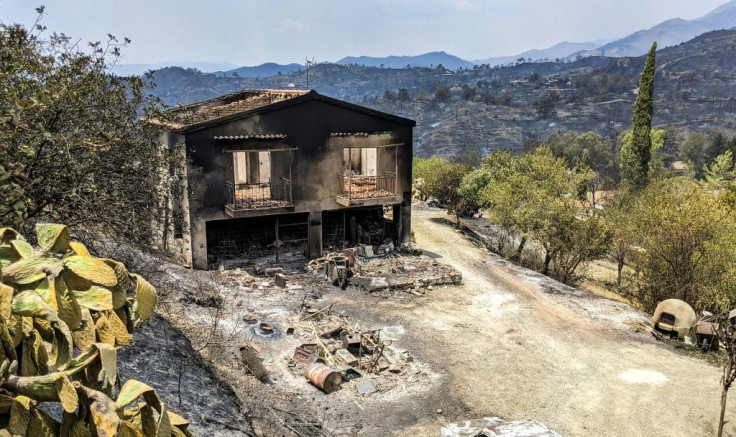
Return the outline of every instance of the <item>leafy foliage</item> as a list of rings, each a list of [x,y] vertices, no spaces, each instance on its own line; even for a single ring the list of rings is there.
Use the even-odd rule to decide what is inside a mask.
[[[732,188],[734,180],[736,180],[736,172],[734,168],[734,161],[732,152],[727,149],[724,153],[716,157],[712,164],[704,166],[704,180],[701,182],[704,187],[714,190],[723,190]]]
[[[597,173],[600,177],[604,186],[612,187],[618,180],[618,157],[614,152],[612,142],[593,132],[587,132],[579,135],[572,131],[568,131],[563,134],[553,133],[541,144],[549,148],[556,157],[563,158],[568,167],[588,167]]]
[[[568,283],[572,283],[579,278],[576,273],[579,266],[604,254],[610,243],[610,237],[601,223],[592,218],[581,220],[578,216],[580,209],[576,193],[586,174],[578,169],[570,170],[563,159],[555,157],[547,147],[540,147],[525,155],[514,157],[505,152],[495,152],[484,159],[481,167],[465,177],[459,191],[470,203],[487,209],[492,219],[503,227],[517,232],[520,239],[516,255],[520,261],[525,244],[530,240],[539,244],[545,251],[544,273],[552,275]]]
[[[0,387],[0,426],[14,435],[34,437],[57,436],[189,436],[187,421],[167,410],[153,388],[132,379],[121,386],[118,377],[116,347],[130,343],[132,330],[150,316],[157,301],[157,291],[142,277],[128,272],[121,262],[93,257],[80,242],[72,242],[67,226],[39,223],[36,227],[38,247],[33,249],[18,232],[10,228],[0,228]],[[60,423],[39,406],[46,401],[60,404],[63,414]],[[133,404],[142,397],[143,402]]]
[[[651,144],[650,151],[650,157],[648,165],[648,170],[647,174],[649,179],[657,179],[663,175],[663,160],[660,152],[664,145],[666,131],[662,129],[653,129],[650,133]],[[630,150],[633,146],[633,130],[626,130],[620,137],[622,155],[623,157],[624,150]]]
[[[30,30],[18,25],[1,24],[0,30],[0,102],[0,197],[0,217],[4,223],[20,227],[26,221],[62,221],[75,229],[104,230],[110,235],[120,236],[129,242],[148,241],[156,215],[159,166],[167,159],[160,154],[158,143],[160,132],[156,126],[138,122],[138,117],[157,113],[157,102],[145,94],[149,83],[138,77],[117,78],[109,70],[120,54],[120,48],[126,44],[110,36],[107,44],[91,43],[86,47],[62,34],[46,35],[42,26]]]
[[[707,147],[707,140],[704,135],[693,131],[684,142],[679,145],[679,153],[686,162],[694,177],[702,177],[703,166],[705,163],[705,158]]]
[[[415,191],[414,196],[421,200],[426,200],[430,196],[425,188],[425,181],[430,178],[435,174],[439,168],[445,164],[444,160],[437,157],[433,157],[425,159],[414,157],[412,164],[412,186]]]
[[[471,172],[472,167],[467,164],[461,163],[450,163],[439,158],[430,158],[426,160],[418,159],[414,160],[415,168],[414,172],[415,176],[421,177],[420,189],[421,195],[425,198],[433,198],[446,208],[459,219],[460,216],[473,212],[466,201],[458,192],[458,188],[467,174]]]
[[[657,303],[668,298],[682,299],[695,307],[719,311],[728,310],[736,303],[736,288],[733,281],[736,277],[736,245],[734,234],[736,223],[729,208],[710,192],[703,190],[697,183],[683,179],[671,179],[652,185],[638,198],[632,215],[636,229],[635,243],[637,250],[632,252],[632,264],[637,272],[639,300],[647,310],[653,310]]]

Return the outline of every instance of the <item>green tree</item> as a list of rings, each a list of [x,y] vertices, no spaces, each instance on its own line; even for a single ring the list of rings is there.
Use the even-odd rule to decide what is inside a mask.
[[[702,133],[692,132],[684,142],[679,145],[679,154],[686,162],[694,177],[701,178],[703,174],[703,166],[705,163],[705,155],[707,147],[707,139]]]
[[[658,178],[662,176],[664,168],[662,157],[660,151],[664,146],[666,134],[666,131],[662,129],[652,129],[650,133],[651,144],[650,151],[650,157],[648,165],[648,177],[650,180]],[[632,148],[633,138],[633,134],[632,130],[627,130],[620,137],[621,148],[623,157],[623,150]]]
[[[604,223],[594,218],[584,218],[576,194],[578,189],[586,176],[586,172],[576,169],[570,170],[563,159],[555,157],[547,147],[539,147],[524,155],[513,157],[506,152],[497,151],[484,158],[480,167],[465,176],[458,191],[469,206],[487,209],[491,219],[505,229],[517,233],[519,241],[514,258],[523,263],[522,254],[527,243],[534,240],[544,251],[543,273],[553,276],[567,283],[574,283],[580,276],[576,273],[581,265],[606,253],[610,245],[610,235]]]
[[[724,134],[720,131],[716,131],[711,134],[710,143],[707,150],[707,158],[708,162],[713,161],[717,157],[725,153],[728,148],[728,140]]]
[[[637,250],[631,253],[631,260],[638,274],[638,299],[647,310],[652,310],[661,300],[672,298],[684,300],[695,307],[718,311],[730,309],[736,302],[735,286],[731,282],[736,258],[734,237],[735,225],[732,212],[713,194],[703,189],[695,182],[680,178],[674,178],[654,184],[645,191],[637,203],[634,222],[637,232],[635,243]]]
[[[717,156],[711,164],[704,167],[704,180],[700,182],[705,188],[713,190],[722,190],[730,188],[733,182],[736,178],[736,173],[734,170],[734,161],[732,153],[730,150],[726,150],[723,154]]]
[[[460,218],[468,213],[473,212],[470,208],[468,202],[459,194],[458,189],[466,175],[471,172],[472,168],[468,165],[463,163],[448,163],[442,159],[442,164],[435,168],[434,171],[425,176],[423,190],[426,195],[435,199],[452,214],[456,216],[456,225],[460,227]]]
[[[11,194],[0,197],[0,214],[3,220],[19,225],[21,221],[63,221],[77,231],[101,231],[112,237],[119,236],[130,242],[150,243],[159,209],[159,185],[162,166],[168,170],[166,153],[158,147],[161,130],[153,125],[138,122],[139,117],[155,115],[158,107],[146,92],[149,83],[138,77],[118,77],[110,73],[110,65],[119,57],[121,47],[127,45],[110,36],[107,43],[89,43],[86,49],[65,35],[56,33],[46,36],[43,27],[30,31],[22,26],[2,24],[0,30],[0,137],[0,191]]]
[[[563,134],[552,133],[542,144],[549,148],[556,157],[563,158],[569,168],[586,165],[600,176],[601,184],[609,186],[614,185],[618,177],[618,168],[617,157],[613,150],[612,141],[591,131],[579,135],[572,131],[568,131]],[[589,156],[589,162],[583,164],[584,156]]]
[[[553,221],[563,217],[573,201],[578,181],[573,180],[562,160],[554,157],[549,149],[540,147],[528,154],[513,158],[504,152],[496,152],[483,162],[491,179],[480,195],[480,203],[488,208],[491,218],[502,226],[517,231],[520,240],[515,259],[520,260],[526,242],[530,239],[548,240],[546,236]]]
[[[555,228],[552,237],[554,251],[548,252],[552,267],[551,275],[566,284],[576,284],[581,278],[579,267],[586,262],[600,258],[607,254],[611,247],[612,241],[612,234],[610,229],[604,221],[596,217],[589,217],[584,221],[569,215],[567,223],[559,223]],[[546,268],[549,269],[549,263],[546,263]]]
[[[634,221],[635,204],[636,200],[632,194],[626,190],[618,190],[614,195],[603,212],[603,218],[608,225],[611,235],[611,255],[615,262],[617,267],[616,288],[617,292],[621,293],[622,289],[623,275],[623,270],[626,265],[635,242],[636,228]]]
[[[649,177],[648,173],[652,142],[650,136],[653,114],[653,100],[654,82],[656,70],[656,42],[653,42],[646,60],[645,66],[640,78],[639,91],[634,107],[633,116],[632,140],[629,146],[622,148],[621,153],[621,178],[634,188],[641,188],[647,184]]]

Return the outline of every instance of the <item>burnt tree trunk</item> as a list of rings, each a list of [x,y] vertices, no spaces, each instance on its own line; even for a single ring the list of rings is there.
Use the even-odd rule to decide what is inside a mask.
[[[546,251],[545,254],[543,272],[541,272],[545,275],[549,275],[549,267],[552,257],[552,255],[550,251]]]
[[[515,258],[515,259],[521,266],[522,262],[522,253],[527,240],[526,237],[522,237],[519,244]]]
[[[721,405],[719,422],[718,433],[718,437],[723,437],[723,430],[725,422],[725,413],[727,402],[728,387],[724,386],[722,387],[721,400]]]

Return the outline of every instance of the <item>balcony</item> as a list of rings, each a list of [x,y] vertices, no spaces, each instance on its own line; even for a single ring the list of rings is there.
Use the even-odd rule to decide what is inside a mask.
[[[385,172],[381,175],[373,176],[352,174],[349,172],[337,175],[339,192],[335,201],[344,206],[369,206],[400,202],[401,200],[396,194],[396,173]]]
[[[291,185],[289,180],[281,177],[279,182],[274,182],[247,184],[234,184],[228,181],[227,186],[226,213],[231,217],[247,217],[271,214],[278,212],[286,212],[293,209],[293,205],[291,199]]]

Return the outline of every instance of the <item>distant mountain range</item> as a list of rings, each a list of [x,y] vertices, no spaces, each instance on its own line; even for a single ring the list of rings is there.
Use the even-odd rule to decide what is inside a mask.
[[[127,64],[123,63],[117,64],[112,68],[114,73],[122,76],[135,75],[141,75],[150,70],[158,70],[170,67],[193,68],[203,72],[213,72],[223,70],[230,70],[238,66],[234,64],[221,62],[178,62],[172,61],[170,62],[164,62],[145,64]]]
[[[689,40],[700,34],[713,30],[730,29],[736,27],[736,0],[734,0],[719,7],[703,17],[693,20],[673,19],[662,22],[649,29],[639,31],[621,39],[609,43],[590,51],[581,54],[584,56],[591,55],[617,57],[641,56],[648,51],[653,41],[657,41],[659,48],[673,46]]]
[[[543,60],[567,59],[572,54],[580,52],[593,50],[599,47],[603,43],[597,42],[584,42],[580,43],[574,42],[562,42],[545,49],[533,49],[516,55],[487,58],[474,61],[478,65],[489,64],[490,66],[503,65],[516,62],[520,57],[530,61]]]
[[[532,49],[516,55],[493,57],[472,61],[468,61],[442,51],[432,52],[414,56],[390,56],[384,57],[352,56],[344,57],[334,63],[340,65],[358,64],[363,66],[396,69],[403,69],[407,67],[435,67],[441,65],[450,70],[469,69],[477,65],[487,64],[491,66],[515,64],[523,57],[523,62],[552,61],[557,60],[569,61],[582,57],[594,56],[617,57],[637,57],[647,52],[653,41],[657,41],[660,48],[676,45],[689,40],[700,34],[713,30],[730,29],[736,27],[736,0],[732,0],[700,18],[692,20],[671,19],[611,42],[600,41],[584,42],[562,42],[545,49]],[[213,73],[219,77],[234,75],[243,78],[264,78],[289,73],[303,69],[303,65],[298,63],[284,64],[268,63],[256,66],[246,66],[237,68],[232,64],[205,62],[171,62],[152,64],[117,64],[113,70],[120,75],[141,74],[148,70],[155,70],[170,66],[178,66],[184,68],[195,68],[205,73]]]
[[[286,64],[286,65],[274,63],[265,63],[258,66],[247,67],[242,67],[225,71],[219,71],[214,74],[218,76],[232,76],[252,78],[259,77],[267,77],[276,76],[280,74],[284,74],[304,69],[304,65],[296,63]]]
[[[423,67],[434,67],[441,65],[448,69],[455,70],[462,68],[472,68],[475,64],[453,55],[448,54],[443,51],[438,51],[415,56],[399,56],[377,57],[360,56],[358,57],[346,57],[335,62],[340,65],[356,64],[366,66],[375,67],[390,68]]]

